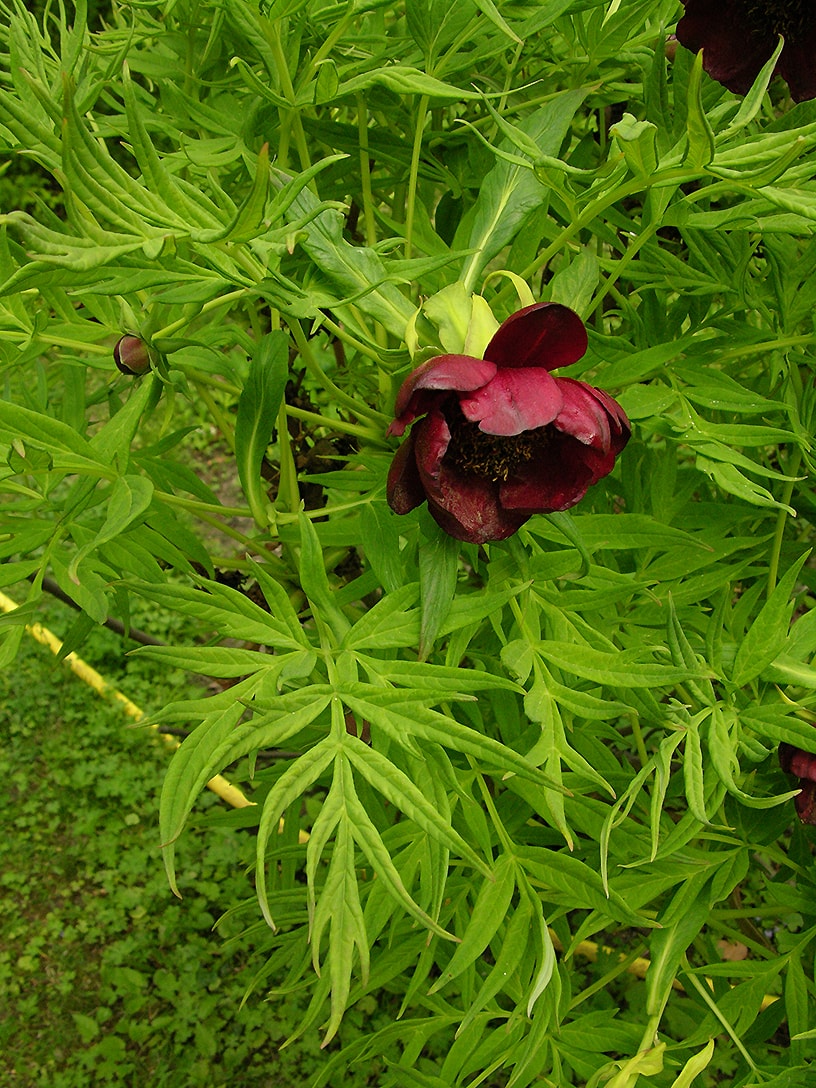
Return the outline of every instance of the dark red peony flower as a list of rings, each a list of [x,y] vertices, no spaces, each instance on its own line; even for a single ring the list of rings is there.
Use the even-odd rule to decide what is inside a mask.
[[[781,768],[787,773],[798,777],[801,791],[794,800],[797,813],[802,822],[808,824],[816,824],[816,755],[804,751],[786,742],[781,742],[778,749],[778,756]]]
[[[800,101],[816,97],[816,6],[812,0],[683,0],[685,11],[676,28],[676,35],[681,44],[694,52],[703,51],[703,67],[709,75],[735,93],[746,94],[764,64],[770,59],[782,34],[785,43],[775,71],[787,81],[793,100]]]
[[[434,357],[409,375],[399,391],[389,435],[401,436],[412,422],[421,417],[397,453],[389,473],[387,491],[389,504],[396,513],[405,514],[425,501],[438,524],[452,537],[475,543],[500,540],[514,534],[533,514],[565,510],[578,502],[590,486],[609,473],[630,435],[629,421],[620,406],[605,392],[577,380],[551,376],[550,370],[576,362],[586,352],[587,336],[582,321],[572,310],[560,304],[540,303],[522,309],[503,322],[488,345],[483,359],[451,354]]]
[[[117,367],[122,373],[131,376],[141,376],[150,369],[150,355],[147,346],[139,337],[132,335],[125,335],[119,339],[113,350],[114,359]]]

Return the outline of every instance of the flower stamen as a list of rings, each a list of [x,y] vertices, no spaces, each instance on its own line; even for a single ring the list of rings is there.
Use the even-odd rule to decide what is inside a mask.
[[[463,416],[450,425],[451,437],[444,459],[463,472],[494,481],[506,481],[518,466],[530,461],[546,439],[546,427],[510,436],[493,435],[483,432],[477,423],[469,422]]]
[[[751,32],[765,38],[782,34],[787,42],[795,42],[804,35],[807,28],[812,22],[813,15],[812,4],[807,0],[748,0],[745,7],[745,20]]]

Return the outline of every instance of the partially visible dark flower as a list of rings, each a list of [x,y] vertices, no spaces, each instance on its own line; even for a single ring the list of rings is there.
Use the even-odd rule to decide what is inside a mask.
[[[816,4],[811,0],[683,0],[685,11],[676,28],[677,39],[693,53],[703,49],[703,67],[709,75],[735,93],[746,94],[764,64],[771,58],[781,34],[785,41],[775,72],[787,81],[793,100],[800,101],[816,97]]]
[[[452,354],[432,358],[407,377],[398,394],[389,435],[400,435],[416,420],[408,439],[397,452],[388,477],[388,501],[394,511],[403,515],[427,500],[430,513],[450,536],[476,544],[504,539],[517,531],[533,514],[565,510],[579,501],[590,486],[609,473],[630,435],[629,421],[620,406],[606,393],[581,381],[553,376],[548,371],[577,362],[587,350],[587,335],[579,316],[561,304],[538,303],[516,312],[500,326],[485,350],[484,359]]]
[[[816,825],[816,755],[804,751],[786,742],[781,742],[777,753],[782,770],[798,778],[801,791],[794,800],[797,813],[803,823]]]
[[[125,335],[118,341],[113,350],[113,354],[116,365],[121,372],[130,376],[141,376],[150,369],[150,355],[146,344],[140,338],[133,335]]]

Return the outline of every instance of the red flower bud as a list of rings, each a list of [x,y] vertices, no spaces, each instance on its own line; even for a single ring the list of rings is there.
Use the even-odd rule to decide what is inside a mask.
[[[394,420],[387,433],[400,436],[414,422],[409,438],[398,451],[388,476],[387,501],[398,515],[407,513],[425,500],[434,519],[451,537],[475,543],[501,540],[515,533],[533,514],[566,510],[581,500],[590,486],[608,474],[630,436],[630,424],[623,410],[608,394],[583,382],[551,375],[550,370],[576,362],[587,350],[587,333],[578,315],[561,304],[538,303],[516,312],[500,326],[485,350],[484,360],[462,355],[442,355],[429,360],[408,376],[397,395]]]
[[[132,335],[125,335],[118,341],[113,350],[113,354],[116,365],[121,372],[130,376],[141,376],[150,369],[150,355],[146,344],[139,337]]]

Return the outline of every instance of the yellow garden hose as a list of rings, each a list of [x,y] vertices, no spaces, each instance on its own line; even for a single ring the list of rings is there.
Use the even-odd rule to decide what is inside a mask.
[[[76,653],[70,652],[64,659],[74,673],[100,695],[120,703],[128,717],[137,722],[145,717],[144,712],[122,693],[109,684],[99,673],[85,662]],[[218,774],[207,783],[207,787],[224,801],[237,809],[255,804],[248,800],[240,788],[231,783],[223,776]],[[52,632],[38,623],[26,624],[26,631],[42,644],[48,647],[56,656],[62,650],[62,643]],[[171,749],[177,749],[181,742],[174,736],[160,732],[158,726],[151,724],[150,729],[154,730]],[[7,613],[13,612],[19,605],[0,591],[0,608]]]

